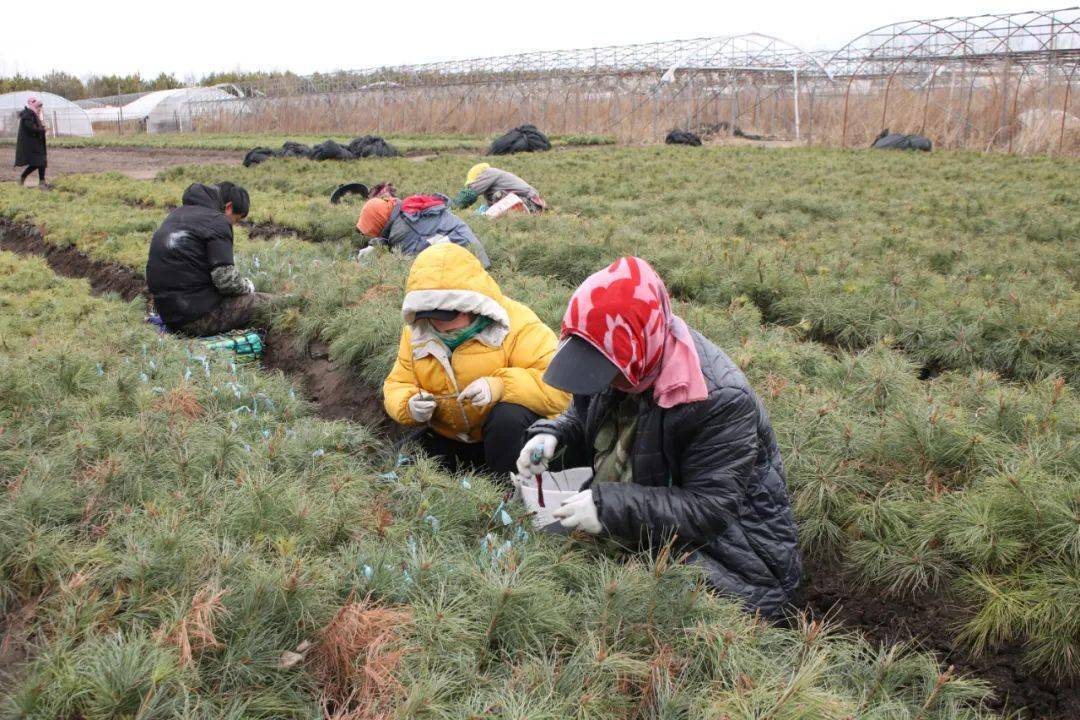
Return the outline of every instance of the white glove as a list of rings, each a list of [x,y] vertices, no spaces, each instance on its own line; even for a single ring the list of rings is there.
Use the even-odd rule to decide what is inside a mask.
[[[532,477],[546,471],[549,463],[553,457],[557,446],[557,438],[552,434],[542,433],[534,436],[524,445],[517,460],[518,474],[528,477]]]
[[[412,418],[418,423],[427,423],[433,415],[436,407],[436,401],[429,393],[422,391],[410,397],[408,404],[408,410]]]
[[[578,528],[592,534],[599,534],[603,529],[598,517],[596,506],[594,502],[591,490],[586,490],[578,493],[565,500],[560,507],[552,512],[552,517],[559,520],[563,527],[571,529]]]
[[[510,477],[513,488],[511,499],[513,501],[522,502],[522,493],[521,489],[522,487],[523,477],[516,473],[510,473]]]
[[[256,289],[253,281],[249,278],[245,278],[244,281],[245,293],[248,294],[255,293]]]
[[[365,264],[368,260],[370,255],[375,252],[375,247],[369,245],[369,246],[360,249],[357,253],[356,259],[358,263]]]
[[[492,403],[493,399],[493,395],[491,385],[486,377],[481,377],[470,383],[458,396],[458,400],[462,402],[469,402],[475,407],[480,408]]]

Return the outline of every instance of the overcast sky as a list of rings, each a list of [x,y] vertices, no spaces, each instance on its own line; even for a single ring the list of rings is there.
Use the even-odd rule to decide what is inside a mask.
[[[834,49],[867,30],[898,21],[1068,6],[1064,0],[1037,2],[957,0],[908,0],[904,3],[745,1],[730,4],[712,1],[654,2],[618,2],[579,0],[449,2],[352,0],[348,2],[282,2],[242,0],[191,3],[115,0],[106,3],[67,0],[23,1],[0,7],[5,30],[0,49],[0,76],[62,70],[78,75],[140,72],[145,78],[165,71],[182,78],[223,70],[290,70],[300,73],[464,58],[539,50],[563,49],[757,32],[777,36],[807,49]]]

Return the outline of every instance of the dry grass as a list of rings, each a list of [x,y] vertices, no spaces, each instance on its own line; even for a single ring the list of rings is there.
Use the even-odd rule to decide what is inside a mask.
[[[313,650],[311,658],[323,689],[322,702],[325,717],[332,720],[380,720],[390,717],[404,690],[395,675],[395,671],[408,650],[401,642],[401,631],[412,622],[412,614],[409,610],[380,607],[367,598],[361,601],[351,600],[342,606],[320,634],[320,641]]]
[[[155,404],[155,408],[163,411],[172,416],[181,416],[191,420],[201,417],[205,411],[188,386],[181,385],[161,397]]]
[[[519,84],[404,88],[366,92],[323,94],[249,100],[244,113],[207,106],[208,114],[197,122],[197,130],[204,132],[341,133],[375,132],[384,134],[441,133],[494,134],[523,123],[533,123],[549,134],[614,135],[626,143],[660,142],[671,127],[699,129],[724,123],[777,140],[796,140],[795,98],[789,77],[741,79],[735,87],[707,83],[616,89],[536,80]],[[1025,153],[1080,154],[1080,125],[1075,88],[1068,93],[1068,81],[1028,75],[1016,67],[1005,67],[995,75],[957,73],[948,78],[897,78],[894,82],[859,80],[848,86],[848,81],[802,83],[799,93],[799,140],[806,144],[866,147],[885,126],[896,132],[927,134],[938,147]]]
[[[214,631],[215,620],[225,611],[221,600],[229,591],[205,587],[194,594],[189,610],[185,614],[167,635],[159,632],[159,639],[164,644],[171,644],[177,646],[181,667],[194,667],[195,656],[209,649],[214,649],[224,647],[216,638]]]
[[[146,132],[146,123],[142,120],[126,120],[122,122],[113,121],[103,122],[94,122],[92,125],[95,136],[101,135],[126,136],[142,134]]]

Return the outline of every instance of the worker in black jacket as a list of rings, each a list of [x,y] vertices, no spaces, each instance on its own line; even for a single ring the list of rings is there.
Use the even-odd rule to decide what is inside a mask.
[[[233,225],[248,215],[250,203],[246,189],[227,182],[214,186],[195,183],[187,188],[182,197],[182,206],[172,211],[152,237],[146,269],[147,284],[156,310],[166,325],[173,331],[192,336],[206,336],[251,326],[259,310],[272,299],[272,295],[256,292],[252,281],[240,274],[234,264],[233,247]]]
[[[781,617],[800,581],[801,567],[795,524],[787,495],[784,468],[766,410],[737,366],[718,348],[673,314],[663,282],[646,261],[628,256],[590,277],[574,294],[563,319],[562,342],[543,377],[546,384],[575,394],[567,413],[532,424],[517,463],[519,478],[540,474],[554,458],[564,467],[592,466],[593,479],[553,513],[563,526],[655,548],[675,538],[676,547],[704,569],[711,586],[769,617]]]
[[[46,142],[47,128],[44,121],[43,103],[34,96],[27,99],[26,106],[19,114],[19,124],[16,149],[15,167],[27,166],[20,176],[20,184],[24,185],[27,178],[36,170],[38,174],[38,187],[42,190],[49,190],[53,187],[46,182],[47,152]]]

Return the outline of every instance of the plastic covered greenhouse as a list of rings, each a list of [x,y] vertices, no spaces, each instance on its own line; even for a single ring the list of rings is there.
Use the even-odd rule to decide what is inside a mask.
[[[215,87],[198,87],[155,91],[144,95],[123,106],[110,106],[91,108],[86,111],[94,123],[135,121],[144,123],[146,132],[153,133],[189,131],[195,119],[209,107],[216,108],[218,103],[235,99],[234,95]]]
[[[62,96],[40,91],[20,91],[0,95],[0,137],[17,137],[19,122],[19,113],[25,108],[28,97],[36,97],[43,103],[45,119],[50,135],[57,136],[63,135],[92,136],[93,132],[90,119],[85,110]]]

